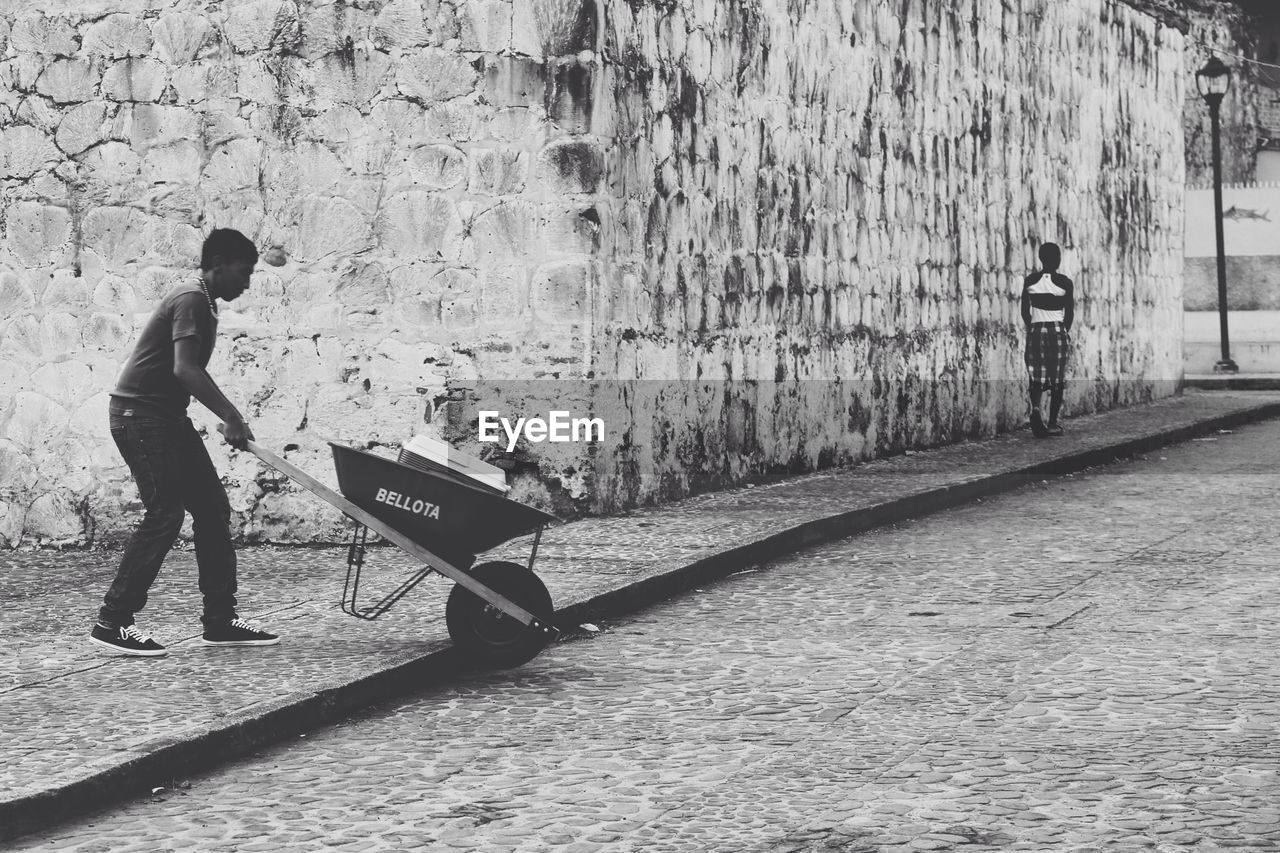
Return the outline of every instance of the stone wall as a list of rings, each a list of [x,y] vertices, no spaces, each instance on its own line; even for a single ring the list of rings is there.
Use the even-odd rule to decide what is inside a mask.
[[[236,226],[289,259],[260,269],[252,292],[226,312],[212,371],[251,418],[258,438],[328,480],[327,438],[386,451],[416,431],[436,432],[474,450],[474,412],[480,405],[587,408],[606,417],[608,438],[598,446],[524,446],[507,458],[521,498],[567,513],[611,510],[721,485],[1006,429],[1024,417],[1016,293],[1039,240],[1058,240],[1080,291],[1072,411],[1139,401],[1172,391],[1180,366],[1184,36],[1125,5],[1097,0],[792,0],[573,1],[443,0],[311,4],[266,0],[222,3],[119,1],[0,7],[3,242],[0,248],[0,543],[80,543],[116,539],[135,518],[135,492],[105,432],[105,392],[153,301],[196,260],[201,232]],[[338,514],[211,440],[246,538],[309,542],[338,534]]]
[[[1040,240],[1059,241],[1080,295],[1069,406],[1075,412],[1169,394],[1180,371],[1184,57],[1182,34],[1126,6],[1096,0],[950,3],[798,0],[611,4],[607,22],[606,72],[617,114],[608,166],[613,193],[605,220],[606,281],[597,325],[600,373],[635,380],[622,404],[636,433],[630,444],[600,458],[603,503],[621,505],[749,478],[801,470],[1008,429],[1026,418],[1017,295]]]
[[[577,375],[584,359],[584,291],[591,262],[593,177],[578,170],[583,106],[543,51],[556,49],[557,29],[591,25],[575,4],[567,21],[525,2],[422,0],[313,4],[265,0],[219,4],[114,0],[108,3],[6,4],[0,21],[3,239],[0,252],[0,542],[78,543],[115,536],[136,517],[136,492],[106,431],[106,397],[123,357],[157,297],[198,262],[201,235],[214,227],[238,227],[264,248],[281,247],[289,261],[281,267],[260,265],[250,293],[222,313],[222,335],[210,370],[249,418],[259,438],[326,479],[331,468],[325,439],[389,447],[419,432],[449,432],[453,406],[474,377]],[[247,537],[303,541],[337,531],[342,516],[280,483],[245,453],[232,458],[215,437],[210,443]],[[206,429],[215,422],[197,403],[192,413]]]

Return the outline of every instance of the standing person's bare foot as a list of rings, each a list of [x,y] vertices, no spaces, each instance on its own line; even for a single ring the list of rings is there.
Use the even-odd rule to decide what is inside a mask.
[[[1030,423],[1033,434],[1038,438],[1046,438],[1050,433],[1044,423],[1040,408],[1033,408],[1031,412]]]

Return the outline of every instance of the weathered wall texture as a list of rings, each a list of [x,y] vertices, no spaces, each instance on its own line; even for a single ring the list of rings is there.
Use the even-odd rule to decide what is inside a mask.
[[[544,400],[604,414],[611,432],[600,448],[529,446],[513,456],[520,496],[565,511],[606,510],[771,473],[797,470],[1003,429],[1024,417],[1017,292],[1038,240],[1058,240],[1080,289],[1073,411],[1136,401],[1171,391],[1180,367],[1184,37],[1125,6],[1099,0],[881,0],[624,2],[403,0],[350,3],[120,1],[0,6],[3,241],[0,268],[0,543],[82,542],[115,538],[133,521],[134,490],[105,431],[105,393],[149,306],[197,255],[200,233],[226,224],[288,253],[287,265],[261,268],[252,293],[226,313],[212,371],[246,410],[260,439],[327,479],[327,439],[392,445],[423,429],[466,441],[479,400]],[[341,525],[334,512],[211,441],[245,536],[295,542],[331,536]]]
[[[797,0],[610,4],[605,70],[617,111],[608,166],[613,190],[604,232],[607,283],[601,290],[597,370],[624,379],[703,379],[685,383],[644,382],[629,390],[635,442],[602,460],[605,500],[622,504],[755,475],[807,469],[885,451],[992,433],[1025,418],[1017,293],[1040,240],[1060,242],[1080,294],[1070,405],[1075,412],[1170,392],[1180,361],[1184,57],[1182,35],[1123,5],[1094,0],[955,3]]]
[[[588,215],[596,178],[580,170],[580,102],[557,87],[566,81],[542,62],[557,29],[583,25],[576,3],[567,23],[532,5],[499,0],[302,4],[272,0],[218,4],[115,0],[109,3],[7,4],[0,22],[3,238],[0,255],[0,542],[79,542],[116,533],[134,517],[137,495],[106,431],[106,399],[121,360],[153,303],[181,273],[197,264],[202,232],[233,226],[290,257],[284,267],[260,266],[251,293],[223,313],[222,337],[210,370],[245,411],[258,436],[323,476],[332,469],[324,439],[395,443],[450,419],[449,402],[475,376],[534,377],[581,369],[583,309],[594,225]],[[217,440],[211,442],[247,535],[302,540],[337,529],[341,516],[267,477],[247,454],[231,459]]]
[[[1195,74],[1216,53],[1232,70],[1231,89],[1222,102],[1220,119],[1222,128],[1221,143],[1223,181],[1231,183],[1255,181],[1258,140],[1263,134],[1261,111],[1270,96],[1270,91],[1260,85],[1257,67],[1234,57],[1256,55],[1256,35],[1254,20],[1236,4],[1222,0],[1199,0],[1188,4],[1184,12],[1189,22],[1188,41],[1183,74],[1187,82],[1187,96],[1184,109],[1188,185],[1209,187],[1212,181],[1211,126],[1208,108],[1196,88]]]

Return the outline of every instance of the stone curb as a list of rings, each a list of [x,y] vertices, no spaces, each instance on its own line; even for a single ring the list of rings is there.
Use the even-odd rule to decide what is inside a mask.
[[[1215,375],[1206,375],[1186,376],[1185,387],[1206,390],[1259,391],[1280,391],[1280,374],[1246,374],[1240,375],[1219,374]]]
[[[158,741],[150,751],[89,773],[82,779],[62,787],[0,802],[0,842],[11,840],[76,817],[83,817],[161,785],[172,788],[174,781],[248,754],[262,747],[334,722],[351,713],[460,674],[467,668],[444,639],[428,651],[349,683],[311,693],[297,694],[247,710],[215,729],[209,729],[182,740]],[[1160,429],[1125,441],[1066,454],[1016,469],[970,478],[875,505],[831,514],[649,577],[642,578],[556,611],[556,621],[563,629],[589,621],[617,617],[660,602],[702,584],[719,579],[745,566],[775,560],[804,548],[853,535],[906,518],[919,517],[1022,486],[1038,479],[1066,474],[1141,454],[1211,432],[1280,416],[1280,402],[1270,402],[1180,426]]]

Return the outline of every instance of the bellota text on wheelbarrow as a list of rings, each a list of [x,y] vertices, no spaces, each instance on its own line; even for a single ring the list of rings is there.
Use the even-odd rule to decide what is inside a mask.
[[[479,441],[496,443],[506,439],[506,452],[513,452],[521,437],[532,444],[546,441],[557,443],[603,441],[605,423],[602,418],[574,417],[569,411],[555,410],[548,412],[548,418],[536,417],[518,417],[513,423],[497,411],[482,410],[478,414],[477,428]]]

